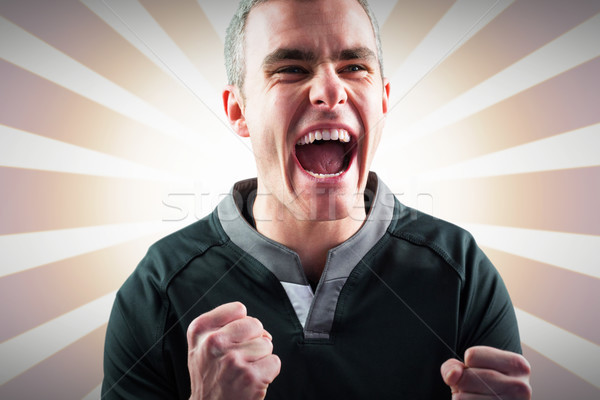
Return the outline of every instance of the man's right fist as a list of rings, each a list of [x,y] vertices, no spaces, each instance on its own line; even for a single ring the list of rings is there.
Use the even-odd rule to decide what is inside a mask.
[[[264,329],[259,319],[247,316],[246,307],[241,303],[235,302],[222,305],[199,316],[191,322],[187,330],[188,352],[188,366],[191,382],[191,399],[238,400],[257,400],[264,399],[268,386],[280,372],[281,363],[279,358],[273,354],[272,336]]]

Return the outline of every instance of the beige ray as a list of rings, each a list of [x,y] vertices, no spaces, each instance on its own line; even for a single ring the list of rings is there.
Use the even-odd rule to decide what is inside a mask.
[[[0,342],[7,340],[83,305],[110,292],[117,290],[141,260],[151,244],[164,235],[158,233],[98,250],[65,259],[2,277],[0,281],[0,301],[15,306],[0,308],[0,319],[6,322],[0,328]]]
[[[0,38],[11,38],[11,40],[4,39],[0,40],[0,50],[4,59],[20,67],[43,77],[115,111],[160,131],[164,134],[184,143],[198,143],[198,132],[185,126],[131,93],[76,61],[4,18],[0,16]],[[21,51],[24,47],[28,51]],[[41,64],[38,60],[45,60]],[[15,41],[20,46],[15,46]],[[217,126],[221,127],[220,122]]]
[[[421,192],[430,193],[434,200],[434,215],[448,220],[491,225],[501,225],[543,231],[569,232],[579,234],[600,235],[600,214],[595,211],[600,203],[600,191],[590,189],[590,183],[599,181],[600,167],[589,167],[496,176],[458,180],[434,181],[436,182],[419,181]]]
[[[532,348],[598,388],[600,388],[600,371],[597,367],[598,360],[600,360],[600,346],[562,329],[520,309],[516,309],[517,317],[522,341]]]
[[[8,368],[3,368],[0,373],[0,386],[10,380],[101,326],[107,322],[115,295],[114,292],[97,299],[18,336],[5,341],[0,344],[0,360],[13,360]]]
[[[503,100],[588,61],[600,56],[600,41],[594,40],[600,30],[600,13],[593,17],[514,64],[459,96],[409,127],[402,135],[398,135],[398,144],[409,142],[439,130],[451,124],[461,120]]]
[[[43,0],[24,0],[17,2],[0,2],[0,14],[60,51],[179,121],[192,128],[202,126],[204,120],[213,118],[201,101],[192,94],[167,68],[161,69],[162,63],[157,64],[153,62],[151,52],[143,52],[144,48],[137,48],[83,4],[77,0],[63,0],[59,2],[50,2]]]
[[[600,248],[600,236],[584,235],[570,233],[543,231],[502,226],[494,226],[479,224],[459,224],[470,232],[471,232],[480,245],[561,268],[570,271],[586,275],[592,278],[600,279],[600,270],[596,253],[596,249]]]
[[[596,124],[599,120],[596,104],[600,103],[600,80],[596,79],[600,69],[600,58],[596,58],[542,83],[515,95],[466,118],[443,128],[435,134],[425,136],[409,143],[402,144],[400,148],[392,146],[395,138],[385,134],[382,146],[383,156],[379,163],[394,169],[397,176],[414,176],[424,171],[445,167],[470,159],[510,148]],[[564,154],[560,157],[568,157],[575,165],[576,154]],[[498,171],[504,167],[510,171],[511,165],[504,163],[495,167]]]
[[[398,69],[388,72],[393,89],[390,96],[391,111],[393,111],[397,104],[426,76],[449,56],[511,4],[514,0],[489,0],[481,1],[459,0],[454,3],[405,60]],[[392,116],[396,113],[392,112]]]
[[[153,181],[182,182],[192,180],[179,176],[173,175],[126,160],[52,139],[8,127],[0,123],[0,141],[3,145],[0,149],[0,166],[18,168],[37,169],[41,170],[110,177],[149,180]]]
[[[600,280],[589,276],[509,253],[483,246],[484,251],[499,271],[510,293],[514,305],[524,310],[596,344],[600,344],[600,331],[598,327],[598,321],[591,318],[581,318],[581,314],[572,310],[600,309]]]
[[[98,328],[94,329],[72,343],[64,347],[49,357],[41,361],[6,383],[0,386],[0,398],[5,399],[80,399],[93,388],[102,378],[102,355],[106,324],[101,324]],[[51,343],[55,338],[42,339],[46,343]]]
[[[77,174],[52,172],[17,168],[0,168],[0,179],[8,189],[3,203],[4,207],[0,213],[0,235],[85,227],[99,225],[143,222],[148,221],[159,221],[171,214],[162,201],[170,192],[171,185],[149,181],[111,178]]]
[[[531,384],[535,393],[533,399],[569,399],[573,398],[580,399],[597,399],[600,394],[600,389],[584,380],[537,351],[525,344],[522,344],[523,350],[523,354],[531,364],[532,369]]]
[[[419,178],[436,180],[473,178],[564,169],[600,166],[600,123],[584,128],[492,153],[420,175]]]
[[[583,22],[600,10],[600,3],[583,0],[576,0],[568,2],[549,2],[545,0],[527,0],[513,3],[426,76],[394,110],[390,120],[395,129],[392,136],[446,103],[516,62]],[[400,32],[397,41],[402,41],[401,35],[411,35],[410,24],[395,24],[391,24]],[[429,25],[420,20],[419,14],[408,11],[406,18],[413,17],[412,24]],[[394,84],[391,92],[395,91]]]
[[[173,230],[178,227],[157,220],[157,222],[148,222],[125,224],[118,224],[27,233],[0,236],[0,246],[3,256],[3,263],[0,276],[4,276],[32,268],[108,247],[143,236],[163,231],[168,232],[170,226]],[[26,249],[36,249],[36,251],[22,251]]]
[[[380,26],[381,36],[384,58],[384,68],[387,74],[393,74],[453,4],[455,0],[442,0],[444,1],[430,0],[426,1],[420,0],[399,0],[392,10],[387,21]]]
[[[224,64],[223,43],[202,9],[195,0],[177,0],[166,3],[160,0],[140,0],[141,4],[172,39],[177,46],[182,50],[193,63],[196,68],[209,82],[213,82],[218,91],[226,82]],[[222,114],[220,108],[214,111]]]

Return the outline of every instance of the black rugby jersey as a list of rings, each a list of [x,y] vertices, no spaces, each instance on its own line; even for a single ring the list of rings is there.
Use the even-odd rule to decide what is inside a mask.
[[[499,274],[468,233],[460,228],[402,205],[372,172],[368,186],[368,217],[360,230],[348,240],[330,251],[322,277],[314,291],[308,283],[296,252],[259,234],[245,218],[256,190],[256,179],[239,182],[211,215],[155,243],[118,292],[111,315],[106,336],[104,363],[103,399],[188,399],[191,392],[187,364],[186,330],[190,322],[199,315],[227,302],[239,301],[246,305],[249,315],[258,318],[273,336],[274,352],[283,362],[280,374],[269,387],[266,399],[450,399],[450,391],[441,378],[440,365],[450,357],[463,357],[465,349],[475,345],[486,345],[521,353],[517,323],[510,299]]]

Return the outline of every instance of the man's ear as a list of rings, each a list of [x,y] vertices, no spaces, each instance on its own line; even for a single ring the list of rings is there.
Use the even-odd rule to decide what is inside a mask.
[[[242,137],[249,137],[249,134],[244,113],[244,108],[240,91],[236,86],[231,85],[227,85],[223,91],[223,103],[226,114],[230,124],[235,132]]]
[[[389,79],[385,78],[384,77],[383,82],[382,107],[383,113],[383,115],[387,114],[388,110],[389,103],[390,89],[390,84]]]

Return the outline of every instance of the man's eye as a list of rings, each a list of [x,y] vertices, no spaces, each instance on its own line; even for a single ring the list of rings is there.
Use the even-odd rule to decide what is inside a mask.
[[[362,66],[358,65],[349,65],[345,67],[344,66],[343,72],[356,72],[363,71],[366,69]]]
[[[299,74],[306,73],[306,71],[304,68],[297,66],[290,66],[282,68],[281,68],[277,70],[277,73],[290,74]]]

